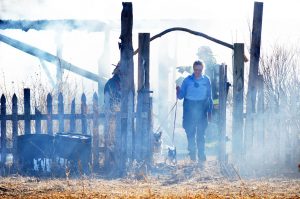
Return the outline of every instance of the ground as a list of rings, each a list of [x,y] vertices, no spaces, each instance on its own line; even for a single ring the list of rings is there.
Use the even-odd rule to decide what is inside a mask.
[[[33,177],[24,177],[16,175],[0,179],[0,198],[300,198],[300,181],[299,174],[294,177],[272,177],[256,179],[244,179],[237,174],[238,177],[225,177],[222,173],[216,161],[209,161],[204,165],[200,166],[194,163],[179,162],[177,166],[172,166],[163,164],[157,165],[152,171],[133,169],[129,171],[127,176],[123,178],[113,179],[106,179],[96,175],[88,176],[80,176],[76,178],[61,178],[49,179]]]

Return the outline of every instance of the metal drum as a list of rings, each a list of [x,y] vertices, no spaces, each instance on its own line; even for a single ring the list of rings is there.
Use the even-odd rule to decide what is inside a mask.
[[[53,136],[46,134],[24,134],[26,135],[22,135],[18,136],[17,143],[17,151],[20,167],[21,165],[22,170],[26,171],[35,169],[34,168],[34,160],[41,159],[51,159],[53,154],[53,146],[54,136]]]
[[[83,170],[87,172],[89,168],[89,164],[91,161],[91,136],[87,135],[72,133],[57,133],[55,136],[54,147],[55,155],[60,158],[66,159],[71,162],[72,166],[77,167],[77,169],[79,165],[81,165]]]

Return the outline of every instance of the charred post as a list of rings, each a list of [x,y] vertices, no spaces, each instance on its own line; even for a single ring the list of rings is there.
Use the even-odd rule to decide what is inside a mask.
[[[120,147],[116,147],[122,150],[117,152],[118,156],[117,158],[119,161],[120,175],[123,175],[125,171],[125,167],[127,158],[126,156],[128,152],[127,151],[127,135],[128,109],[129,93],[134,91],[134,82],[133,57],[132,34],[133,20],[132,7],[132,3],[128,2],[122,2],[123,8],[121,15],[121,33],[120,37],[121,43],[119,43],[121,61],[120,65],[121,95],[121,133]]]
[[[150,37],[150,33],[139,33],[139,44],[138,67],[138,100],[137,109],[138,115],[137,119],[136,142],[136,150],[138,160],[146,160],[148,164],[150,161],[149,157],[151,156],[149,150],[151,145],[150,141],[151,139],[150,135],[151,135],[149,127],[149,120],[151,119],[149,113],[150,109],[149,105],[150,95],[149,91],[150,87],[149,76],[149,57]]]
[[[250,68],[248,85],[247,98],[247,107],[246,111],[247,115],[246,119],[245,136],[245,148],[247,151],[250,150],[253,144],[253,135],[254,137],[253,129],[253,125],[254,121],[253,116],[256,112],[256,103],[257,91],[258,77],[258,73],[260,54],[261,39],[262,25],[263,7],[263,3],[261,2],[255,2],[254,5],[253,26],[252,29],[252,37],[250,53]]]
[[[235,162],[240,160],[242,154],[243,144],[243,128],[244,124],[243,120],[243,102],[244,96],[243,98],[244,92],[244,44],[242,43],[235,43],[234,45],[233,70],[233,107],[232,130],[232,148],[233,158]]]
[[[221,64],[219,68],[219,130],[220,134],[219,141],[219,160],[223,162],[226,162],[226,106],[227,96],[226,92],[227,80],[227,65]]]

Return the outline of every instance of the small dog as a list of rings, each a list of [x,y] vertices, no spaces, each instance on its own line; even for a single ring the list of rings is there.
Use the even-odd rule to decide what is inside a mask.
[[[154,136],[153,143],[153,153],[158,154],[160,154],[161,156],[162,152],[162,131],[157,132],[153,133],[153,138]]]
[[[176,153],[176,147],[174,146],[170,147],[172,146],[168,146],[168,154],[165,160],[165,163],[169,163],[175,165],[177,164],[177,160],[176,155],[177,151]]]

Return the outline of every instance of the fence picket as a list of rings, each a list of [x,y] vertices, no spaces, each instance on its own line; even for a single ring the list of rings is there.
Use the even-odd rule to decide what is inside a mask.
[[[18,159],[17,149],[18,135],[18,102],[18,100],[16,94],[14,94],[12,100],[12,132],[13,150],[12,149],[13,156],[14,157],[13,159],[15,167]]]
[[[1,130],[1,164],[4,165],[6,161],[6,154],[7,150],[6,145],[7,138],[6,131],[6,99],[4,95],[2,95],[1,98]]]
[[[82,134],[86,135],[87,133],[87,117],[86,119],[87,111],[86,96],[83,92],[81,99],[81,109],[82,119],[81,117],[82,125]]]
[[[35,106],[35,128],[36,134],[41,134],[42,130],[41,129],[41,113]]]
[[[30,111],[31,110],[30,103],[30,89],[26,88],[24,90],[24,117],[25,123],[24,121],[25,125],[25,134],[30,134],[31,132],[31,128]]]
[[[64,105],[63,96],[61,92],[60,92],[58,96],[58,112],[59,128],[59,133],[60,133],[64,132]]]
[[[52,109],[52,97],[50,93],[48,93],[47,98],[47,132],[49,135],[53,135],[53,127],[52,112],[53,114]]]
[[[93,166],[94,168],[98,168],[99,164],[99,123],[98,116],[99,118],[98,101],[98,97],[96,93],[94,93],[93,98],[93,137],[92,135],[93,140],[93,144],[92,146],[93,150],[92,155],[93,153],[93,159],[92,157],[93,162]]]
[[[75,114],[75,97],[72,101],[71,105],[71,109],[70,124],[70,133],[74,133],[76,129]]]

